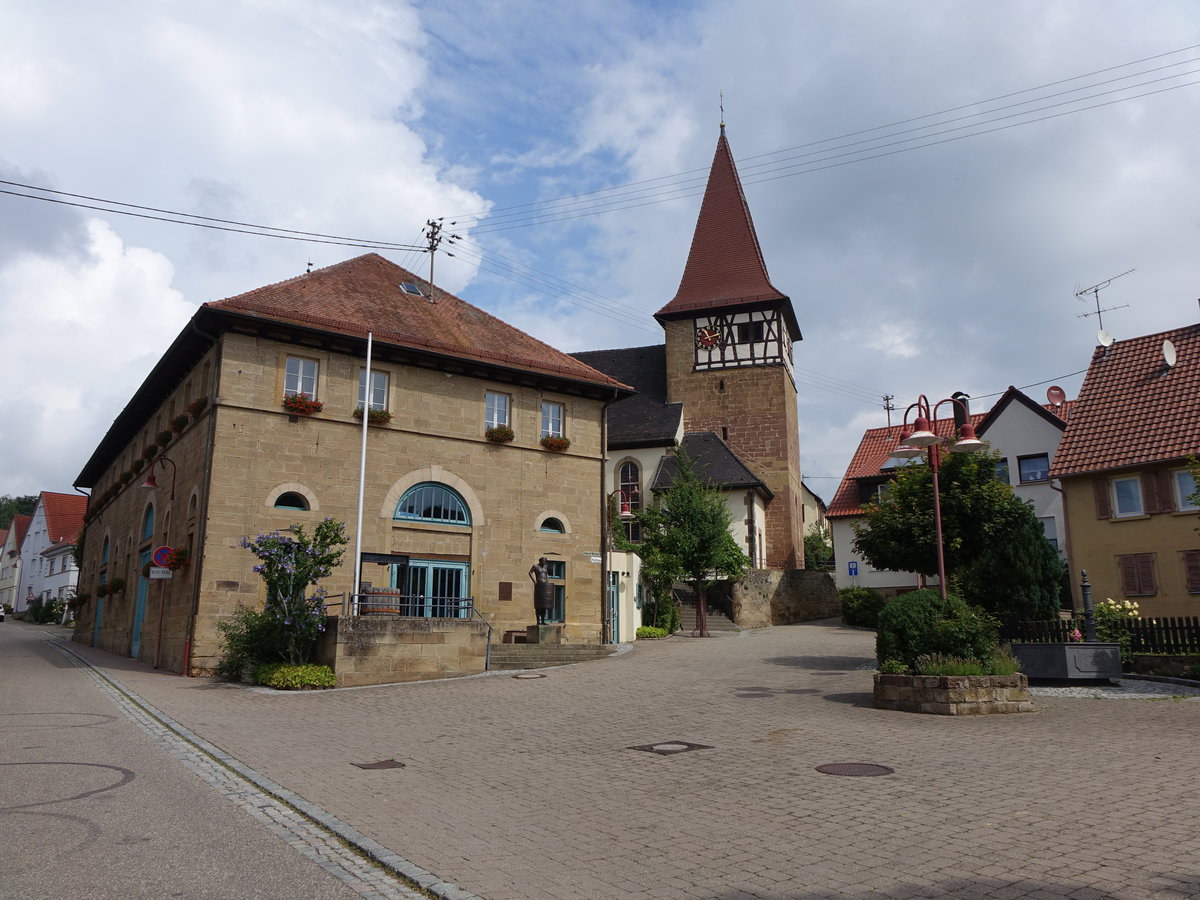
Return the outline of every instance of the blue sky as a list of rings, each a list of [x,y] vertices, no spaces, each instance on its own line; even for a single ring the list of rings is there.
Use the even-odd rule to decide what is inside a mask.
[[[792,297],[805,339],[795,347],[804,478],[828,500],[864,428],[886,424],[882,393],[901,409],[923,392],[936,399],[962,389],[986,406],[1011,383],[1040,400],[1051,382],[1076,395],[1098,325],[1074,291],[1134,268],[1100,293],[1107,329],[1119,339],[1197,321],[1200,172],[1200,8],[1193,2],[884,2],[733,0],[717,3],[580,2],[428,3],[274,0],[191,4],[128,0],[115,4],[15,1],[1,7],[0,180],[202,215],[398,243],[415,242],[426,219],[445,215],[464,238],[452,259],[438,256],[438,283],[565,351],[658,343],[661,333],[651,317],[678,286],[700,198],[680,174],[707,170],[715,146],[722,91],[729,134],[773,282]],[[0,325],[9,379],[1,398],[0,495],[69,489],[95,444],[196,306],[364,252],[190,228],[0,194]],[[592,216],[576,201],[537,207],[559,198],[678,186],[665,194],[620,193],[607,213]],[[425,272],[426,258],[397,251],[386,256]],[[556,209],[575,217],[535,225],[530,215]]]

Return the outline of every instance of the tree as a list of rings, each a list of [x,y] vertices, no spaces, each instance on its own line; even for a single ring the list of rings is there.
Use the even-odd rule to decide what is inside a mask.
[[[833,557],[833,549],[829,526],[820,526],[804,536],[804,556],[806,568],[815,569],[823,568]]]
[[[0,528],[8,528],[16,515],[30,515],[34,512],[38,499],[36,495],[17,496],[16,497],[5,495],[0,497]]]
[[[655,503],[635,512],[633,518],[641,527],[641,543],[630,544],[618,535],[616,544],[622,549],[632,549],[643,561],[643,579],[659,590],[678,581],[685,581],[692,589],[696,598],[698,628],[701,636],[707,636],[705,590],[719,579],[740,579],[751,563],[730,534],[731,515],[720,494],[704,484],[696,473],[693,462],[683,452],[676,455],[676,475],[670,487],[658,494]]]
[[[286,531],[259,535],[256,540],[241,539],[241,545],[255,554],[262,561],[252,569],[263,577],[266,587],[265,615],[276,625],[283,659],[293,665],[306,662],[308,653],[325,623],[324,590],[318,588],[311,597],[307,595],[308,588],[329,575],[340,562],[344,551],[339,548],[347,543],[343,523],[327,518],[316,526],[310,538],[301,525],[292,525]]]
[[[948,581],[959,585],[964,598],[1002,619],[1049,618],[1057,608],[1063,567],[1029,504],[1014,495],[1011,487],[995,478],[998,453],[943,453],[939,473],[945,570]],[[937,570],[931,469],[923,463],[901,467],[884,498],[867,505],[862,521],[855,525],[854,547],[874,568],[934,575]]]

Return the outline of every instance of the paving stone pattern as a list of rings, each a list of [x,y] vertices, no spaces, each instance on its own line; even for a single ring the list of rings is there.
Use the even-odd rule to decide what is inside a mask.
[[[594,898],[702,898],[709,900],[866,897],[1095,898],[1200,897],[1200,784],[1195,777],[1200,698],[1175,684],[1146,689],[1137,699],[1085,688],[1061,696],[1037,689],[1033,714],[959,718],[874,710],[870,696],[873,634],[828,623],[809,623],[746,633],[735,639],[643,641],[622,656],[544,671],[545,679],[515,679],[510,672],[446,681],[292,695],[167,675],[92,648],[70,645],[149,705],[296,797],[444,881],[448,897],[458,890],[494,900]],[[880,777],[843,777],[815,771],[827,763],[875,763],[895,770]],[[665,742],[701,743],[713,749],[665,755],[627,748]],[[388,759],[406,763],[403,768],[363,770],[351,764]]]

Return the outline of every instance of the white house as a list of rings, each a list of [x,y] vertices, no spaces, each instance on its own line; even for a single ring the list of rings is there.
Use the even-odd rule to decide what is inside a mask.
[[[1012,485],[1017,496],[1031,502],[1048,539],[1058,548],[1064,548],[1066,531],[1061,496],[1050,486],[1048,475],[1073,403],[1055,395],[1050,403],[1041,406],[1014,387],[1010,387],[988,413],[969,416],[978,436],[1003,457],[996,476]],[[888,458],[900,443],[901,425],[867,430],[838,489],[828,513],[837,563],[835,578],[838,588],[857,586],[870,588],[889,598],[919,587],[916,573],[875,570],[853,550],[854,524],[861,519],[863,504],[886,492],[897,462]],[[954,419],[937,419],[934,431],[945,438],[955,432]]]
[[[41,492],[20,549],[20,570],[19,585],[13,606],[16,613],[27,609],[33,599],[65,599],[75,588],[79,572],[74,564],[72,550],[82,525],[88,499],[85,495]]]
[[[27,532],[31,519],[29,515],[16,515],[5,533],[2,545],[0,545],[0,604],[6,605],[10,609],[15,610],[18,591],[20,584],[21,561],[20,556],[21,545]]]

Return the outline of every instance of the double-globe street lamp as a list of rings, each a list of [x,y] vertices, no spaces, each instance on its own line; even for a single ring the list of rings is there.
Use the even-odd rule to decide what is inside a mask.
[[[939,480],[939,472],[942,450],[947,449],[952,452],[974,452],[986,446],[976,437],[973,425],[969,422],[969,411],[964,403],[956,397],[941,400],[932,405],[923,393],[905,412],[899,445],[890,457],[903,460],[927,454],[931,471],[935,522],[935,542],[940,594],[945,600],[947,590],[944,556]],[[944,437],[934,433],[937,426],[936,412],[944,404],[950,404],[955,412],[954,421],[957,426],[954,437]],[[910,413],[916,412],[911,429],[908,424]]]

